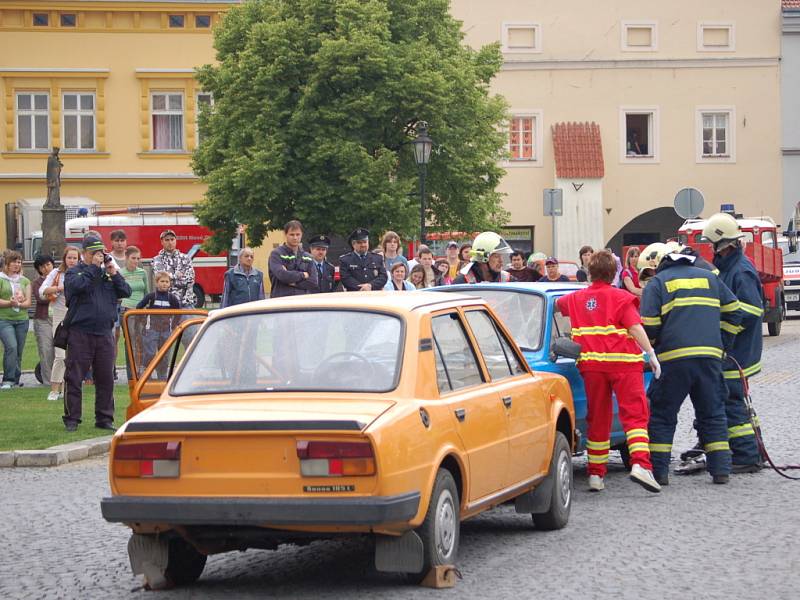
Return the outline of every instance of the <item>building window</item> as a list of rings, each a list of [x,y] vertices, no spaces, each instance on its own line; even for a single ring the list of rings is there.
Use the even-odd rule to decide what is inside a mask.
[[[185,21],[184,15],[169,15],[168,19],[169,27],[172,28],[183,28]]]
[[[151,96],[152,128],[153,150],[167,151],[184,150],[183,122],[183,93],[153,93]]]
[[[49,146],[49,95],[45,93],[18,93],[16,97],[17,103],[17,150],[47,150]]]
[[[211,15],[195,15],[195,28],[209,28],[211,25]]]
[[[656,51],[658,48],[657,23],[654,21],[623,21],[621,29],[622,38],[621,43],[623,51]]]
[[[95,96],[91,93],[79,93],[72,92],[63,94],[63,149],[68,150],[95,150]]]
[[[196,134],[197,146],[199,146],[202,140],[199,127],[199,116],[202,111],[210,110],[214,106],[213,95],[209,92],[199,92],[196,96],[197,117],[196,120]]]
[[[697,50],[701,52],[729,52],[735,50],[734,27],[732,23],[699,23],[697,37]]]
[[[49,25],[49,17],[48,13],[33,13],[33,26],[40,27],[45,27]]]
[[[72,13],[60,13],[60,23],[61,27],[76,27],[77,19],[76,14]]]
[[[641,108],[625,107],[621,109],[620,118],[621,157],[622,162],[639,163],[649,163],[658,162],[659,157],[658,130],[659,124],[658,109],[653,107]]]
[[[702,107],[697,109],[697,162],[735,162],[734,134],[733,125],[735,123],[735,113],[733,107]]]
[[[535,133],[536,127],[536,119],[532,116],[518,116],[512,118],[509,134],[509,151],[511,160],[518,161],[531,161],[536,159]]]
[[[509,52],[536,53],[541,52],[541,28],[539,24],[535,23],[504,23],[502,31],[502,52]]]

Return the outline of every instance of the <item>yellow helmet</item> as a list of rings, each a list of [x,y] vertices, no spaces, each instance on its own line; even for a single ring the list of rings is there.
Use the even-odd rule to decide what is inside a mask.
[[[640,273],[646,268],[656,269],[665,255],[669,254],[670,252],[668,245],[660,242],[649,244],[641,253],[637,262],[637,269]]]
[[[490,255],[496,253],[503,254],[504,264],[510,260],[510,256],[513,251],[507,242],[498,234],[494,232],[483,232],[478,235],[473,242],[470,252],[470,256],[473,261],[484,263],[488,262]]]
[[[709,218],[703,230],[702,234],[704,238],[713,244],[715,252],[721,250],[728,246],[737,245],[739,239],[745,236],[735,218],[731,215],[727,213],[716,213]]]

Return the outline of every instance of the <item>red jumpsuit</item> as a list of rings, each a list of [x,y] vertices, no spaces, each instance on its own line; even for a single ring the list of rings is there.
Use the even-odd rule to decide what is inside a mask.
[[[582,347],[577,364],[584,381],[587,398],[587,437],[588,471],[590,475],[604,476],[607,469],[613,408],[612,390],[616,396],[619,410],[619,417],[626,434],[631,464],[640,464],[644,469],[651,470],[648,432],[649,408],[643,384],[643,352],[628,332],[628,328],[642,322],[637,308],[638,298],[625,291],[600,281],[587,288],[559,298],[557,302],[560,312],[570,318],[572,339]]]

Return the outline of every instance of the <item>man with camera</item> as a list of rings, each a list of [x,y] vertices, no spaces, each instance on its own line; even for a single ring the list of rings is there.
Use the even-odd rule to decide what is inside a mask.
[[[131,289],[118,270],[118,266],[111,255],[106,253],[102,240],[89,234],[84,240],[82,260],[75,266],[66,271],[64,282],[65,296],[68,312],[64,320],[68,327],[64,405],[65,413],[63,419],[67,431],[75,431],[81,421],[82,411],[82,383],[85,373],[92,368],[95,386],[95,428],[114,430],[113,422],[114,414],[113,381],[115,354],[113,330],[116,319],[117,300],[131,296]]]

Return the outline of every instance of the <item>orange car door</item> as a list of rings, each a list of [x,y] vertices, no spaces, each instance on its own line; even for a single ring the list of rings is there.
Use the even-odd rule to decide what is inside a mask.
[[[550,458],[548,440],[550,420],[549,403],[540,383],[529,372],[513,343],[493,316],[483,309],[466,311],[466,318],[480,349],[491,379],[495,383],[507,416],[509,432],[509,469],[507,485],[511,486],[547,472]]]
[[[439,394],[442,402],[446,403],[451,418],[468,458],[469,477],[467,499],[469,503],[504,488],[509,461],[507,420],[504,408],[491,384],[487,384],[476,351],[458,313],[454,311],[437,315],[432,318],[432,327]]]
[[[204,322],[207,312],[192,310],[132,310],[126,312],[123,319],[129,374],[130,403],[125,416],[129,419],[157,401],[174,369],[200,325]]]

